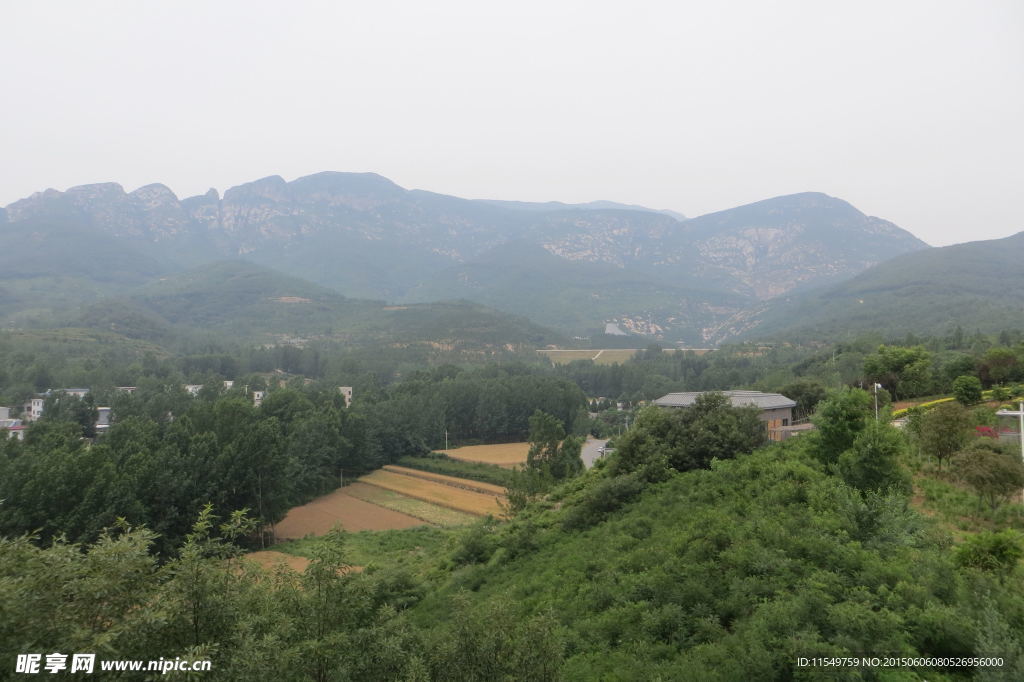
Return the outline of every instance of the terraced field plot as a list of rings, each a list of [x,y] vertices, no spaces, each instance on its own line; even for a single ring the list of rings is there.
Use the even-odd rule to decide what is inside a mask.
[[[438,505],[415,498],[387,489],[365,483],[356,482],[345,488],[350,494],[368,502],[403,514],[421,519],[433,525],[444,527],[451,527],[467,525],[477,520],[475,515]]]
[[[440,451],[452,459],[473,462],[479,462],[497,465],[502,467],[509,468],[526,463],[527,455],[529,448],[528,442],[470,446]]]
[[[393,465],[384,465],[383,470],[409,476],[423,478],[423,479],[473,491],[502,497],[506,494],[505,488],[493,484],[415,469]]]
[[[424,524],[423,520],[363,500],[351,494],[348,486],[316,499],[307,504],[291,509],[283,520],[274,526],[277,539],[282,540],[299,538],[309,535],[323,535],[338,523],[345,531],[380,530],[407,528]]]
[[[429,480],[416,476],[411,476],[384,470],[377,470],[361,478],[360,482],[369,484],[427,502],[480,516],[490,514],[501,516],[502,510],[499,501],[503,501],[502,497],[477,492]]]

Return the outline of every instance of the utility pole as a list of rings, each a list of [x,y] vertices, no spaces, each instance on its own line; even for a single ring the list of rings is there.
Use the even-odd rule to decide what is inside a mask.
[[[449,430],[445,429],[445,450],[449,449],[448,431]]]
[[[873,385],[874,401],[875,421],[878,422],[878,390],[882,386],[878,383],[874,383]]]

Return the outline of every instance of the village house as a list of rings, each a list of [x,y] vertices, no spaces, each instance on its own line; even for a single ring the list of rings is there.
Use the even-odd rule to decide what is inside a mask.
[[[733,407],[755,406],[759,411],[759,417],[765,424],[770,440],[779,441],[784,440],[795,432],[792,428],[792,408],[796,406],[796,402],[782,394],[751,391],[736,390],[719,392],[728,398]],[[693,406],[699,396],[704,394],[701,392],[687,392],[683,393],[670,393],[654,401],[654,405],[666,408],[685,408]]]
[[[112,415],[110,407],[97,407],[97,419],[94,426],[96,434],[98,437],[110,429]]]
[[[10,407],[0,407],[0,432],[6,432],[7,438],[16,438],[20,440],[24,440],[24,427],[20,419],[10,418]]]
[[[59,389],[50,389],[44,393],[38,394],[24,403],[22,407],[22,416],[24,421],[32,422],[38,420],[43,414],[46,399],[56,394],[66,395],[79,399],[83,399],[90,393],[90,389],[86,388],[61,388]]]

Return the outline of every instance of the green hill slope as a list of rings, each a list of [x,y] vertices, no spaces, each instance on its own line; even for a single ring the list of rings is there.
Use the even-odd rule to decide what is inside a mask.
[[[818,679],[822,669],[799,669],[798,658],[870,656],[988,656],[986,646],[1014,646],[1020,630],[1007,625],[1021,604],[1019,593],[998,587],[996,581],[958,572],[947,543],[903,498],[863,497],[794,447],[778,447],[675,476],[638,494],[640,483],[622,476],[590,475],[552,509],[530,512],[503,529],[479,529],[465,539],[455,559],[464,565],[455,570],[447,587],[413,610],[414,621],[425,627],[451,617],[458,592],[484,614],[502,603],[523,618],[542,615],[556,620],[565,643],[564,680],[731,680]],[[960,679],[955,669],[910,672],[904,665],[905,679]],[[827,679],[862,679],[856,670],[848,676]],[[1000,614],[994,599],[1008,599]]]
[[[156,340],[171,334],[216,334],[242,340],[280,341],[299,344],[313,340],[392,344],[427,343],[455,347],[502,346],[509,344],[543,345],[561,340],[557,334],[529,322],[474,304],[456,302],[393,306],[377,301],[349,298],[309,282],[246,262],[220,262],[161,278],[120,299],[106,300],[91,307],[77,323],[107,329],[129,337]]]
[[[738,310],[750,303],[746,298],[720,291],[709,291],[673,285],[637,270],[616,268],[606,264],[568,261],[550,253],[540,246],[524,242],[512,242],[496,248],[467,263],[451,267],[421,284],[412,298],[420,301],[457,298],[473,300],[510,313],[527,316],[541,324],[570,333],[601,334],[608,319],[633,319],[653,322],[660,331],[661,338],[696,343],[701,340],[701,331],[726,310]]]
[[[1024,304],[1020,293],[1024,287],[1024,236],[1023,232],[1003,239],[968,243],[905,254],[873,267],[854,278],[837,286],[774,302],[744,321],[752,329],[743,335],[747,338],[770,337],[792,339],[841,339],[872,331],[894,336],[909,333],[922,335],[946,333],[955,326],[990,333],[1005,329],[1024,327]]]
[[[0,307],[0,323],[11,326],[53,323],[56,318],[100,297],[122,293],[145,282],[165,271],[159,263],[136,249],[89,226],[69,221],[58,215],[49,215],[13,223],[0,222]]]

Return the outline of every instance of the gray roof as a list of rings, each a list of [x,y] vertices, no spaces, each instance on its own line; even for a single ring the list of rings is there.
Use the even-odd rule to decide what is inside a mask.
[[[737,407],[752,405],[762,410],[791,408],[796,406],[796,402],[780,394],[774,393],[764,393],[756,391],[748,391],[737,390],[719,392],[730,398],[732,406]],[[655,405],[666,407],[688,407],[693,405],[702,392],[686,392],[682,393],[670,393],[654,401]]]

